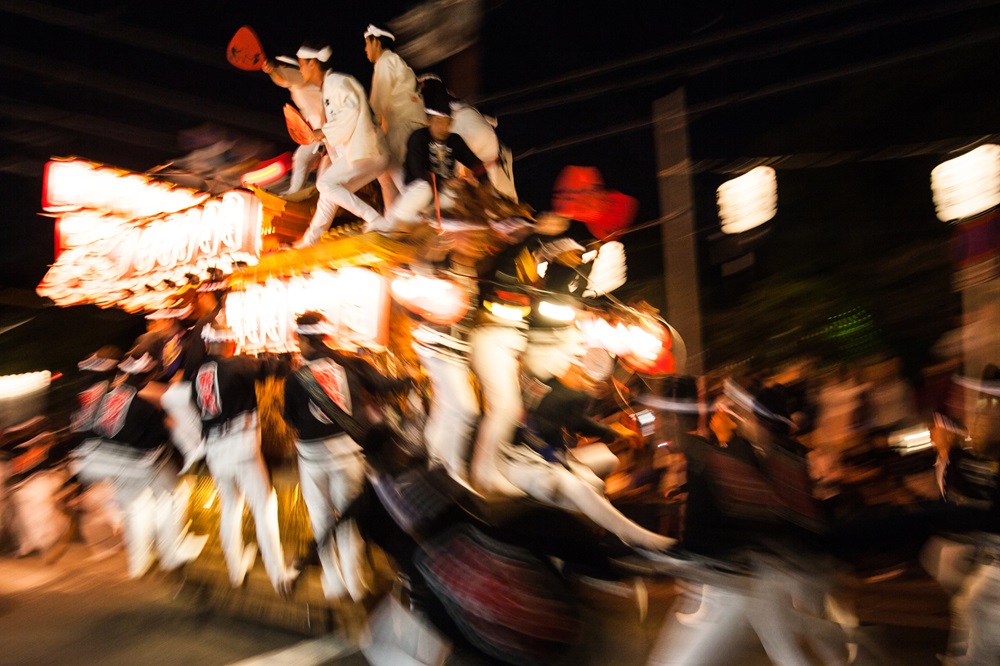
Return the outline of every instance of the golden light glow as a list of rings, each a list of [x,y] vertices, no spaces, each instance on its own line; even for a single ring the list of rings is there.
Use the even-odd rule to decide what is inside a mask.
[[[717,200],[722,231],[728,234],[742,233],[763,224],[775,216],[777,208],[777,189],[775,171],[771,167],[759,166],[743,175],[723,183],[717,190]]]
[[[541,301],[539,304],[539,314],[555,321],[570,322],[575,319],[576,313],[573,307],[566,305],[560,305],[547,301]]]
[[[51,379],[51,374],[48,370],[28,373],[0,376],[0,400],[14,399],[38,393],[47,390]]]
[[[290,157],[288,152],[276,158],[268,161],[260,165],[255,169],[245,173],[241,178],[241,183],[245,186],[251,185],[264,186],[275,182],[283,177],[290,169]]]
[[[469,293],[454,281],[418,275],[405,275],[394,278],[391,285],[392,297],[409,310],[434,323],[442,325],[449,325],[461,320],[470,307]]]
[[[230,273],[235,262],[256,263],[260,255],[262,211],[260,201],[247,191],[233,190],[192,208],[143,219],[128,218],[93,209],[64,212],[56,222],[58,258],[36,290],[39,294],[50,298],[60,305],[91,303],[104,307],[117,305],[129,311],[159,309],[176,292],[165,281],[178,286],[186,283],[185,274],[191,273],[206,278],[210,267]]]
[[[512,306],[500,303],[489,301],[484,301],[483,305],[491,314],[505,320],[514,321],[522,321],[530,312],[530,306]]]

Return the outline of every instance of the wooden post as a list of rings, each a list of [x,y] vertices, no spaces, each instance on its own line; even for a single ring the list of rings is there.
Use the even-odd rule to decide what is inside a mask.
[[[697,258],[697,238],[695,229],[684,88],[680,89],[654,102],[653,108],[658,174],[657,174],[661,214],[666,307],[665,319],[676,328],[685,341],[688,352],[687,366],[682,372],[700,376],[704,371],[700,298]]]

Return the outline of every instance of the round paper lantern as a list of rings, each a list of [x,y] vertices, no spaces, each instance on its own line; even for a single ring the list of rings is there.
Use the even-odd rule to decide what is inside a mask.
[[[417,275],[394,278],[391,288],[393,298],[408,310],[434,324],[443,325],[450,325],[459,321],[464,317],[470,306],[469,293],[454,281]]]
[[[717,200],[722,231],[728,234],[743,233],[768,221],[775,216],[777,208],[777,191],[775,171],[771,167],[759,166],[743,175],[723,183],[717,190]]]
[[[1000,146],[993,144],[985,144],[965,154],[939,164],[931,173],[931,188],[938,218],[943,222],[955,221],[972,217],[988,210],[1000,204]]]

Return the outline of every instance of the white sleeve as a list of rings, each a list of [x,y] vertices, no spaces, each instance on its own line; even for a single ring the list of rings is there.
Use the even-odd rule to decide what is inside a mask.
[[[324,82],[323,96],[326,109],[326,121],[322,128],[325,139],[332,146],[343,145],[350,141],[357,124],[363,100],[358,99],[357,95],[349,86],[345,85],[343,79]]]
[[[370,99],[370,106],[375,116],[377,124],[382,125],[389,105],[394,84],[394,73],[385,56],[375,62]]]

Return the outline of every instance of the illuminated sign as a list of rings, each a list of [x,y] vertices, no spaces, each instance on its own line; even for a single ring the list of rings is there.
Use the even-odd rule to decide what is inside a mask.
[[[387,279],[368,269],[357,267],[346,267],[337,271],[317,270],[308,275],[282,279],[272,278],[261,284],[249,284],[243,292],[232,292],[227,296],[224,310],[226,322],[238,335],[241,348],[250,353],[265,351],[281,352],[298,349],[295,337],[295,318],[305,311],[320,311],[328,318],[338,343],[346,347],[356,346],[383,347],[388,339],[389,292]]]
[[[262,216],[261,202],[249,192],[234,189],[218,197],[149,180],[140,175],[78,161],[48,163],[43,207],[58,214],[56,222],[57,258],[36,291],[62,305],[93,303],[102,307],[119,306],[129,311],[157,309],[187,280],[186,273],[206,278],[210,267],[230,273],[234,262],[256,263],[260,255]]]
[[[170,183],[153,180],[147,176],[81,160],[52,160],[45,165],[42,207],[46,212],[61,212],[69,210],[91,209],[119,215],[128,218],[140,218],[175,212],[199,205],[212,196],[207,193],[176,186]]]

